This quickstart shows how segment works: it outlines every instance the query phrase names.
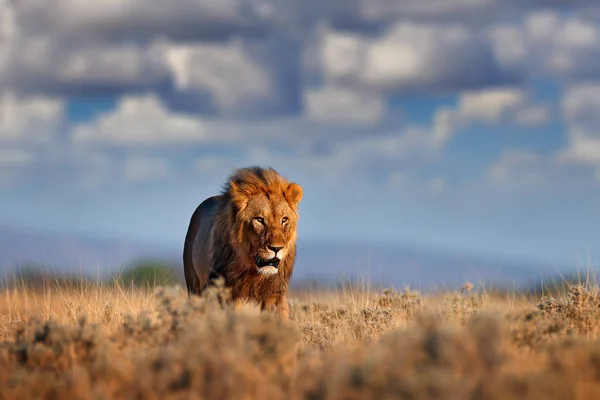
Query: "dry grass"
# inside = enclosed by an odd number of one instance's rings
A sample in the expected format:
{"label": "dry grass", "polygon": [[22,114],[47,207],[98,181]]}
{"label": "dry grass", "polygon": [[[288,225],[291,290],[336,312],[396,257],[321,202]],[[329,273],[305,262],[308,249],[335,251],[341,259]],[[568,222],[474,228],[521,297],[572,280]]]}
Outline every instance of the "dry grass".
{"label": "dry grass", "polygon": [[159,288],[156,292],[116,286],[109,288],[86,284],[78,286],[55,285],[36,292],[17,287],[2,291],[0,303],[0,399],[48,398],[101,399],[115,398],[250,399],[572,399],[600,399],[600,291],[593,285],[577,285],[555,298],[534,298],[516,295],[492,295],[467,286],[464,291],[427,296],[407,290],[401,292],[352,289],[318,293],[295,293],[291,300],[292,322],[283,322],[250,306],[236,312],[220,308],[215,291],[202,298],[188,298],[182,288]]}

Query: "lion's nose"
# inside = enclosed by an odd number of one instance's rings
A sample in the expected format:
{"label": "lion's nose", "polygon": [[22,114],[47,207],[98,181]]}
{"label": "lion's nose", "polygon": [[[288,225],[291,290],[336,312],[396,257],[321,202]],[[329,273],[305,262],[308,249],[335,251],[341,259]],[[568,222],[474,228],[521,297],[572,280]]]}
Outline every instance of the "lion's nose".
{"label": "lion's nose", "polygon": [[270,245],[266,246],[271,250],[277,254],[277,252],[281,250],[284,247],[282,246],[277,246]]}

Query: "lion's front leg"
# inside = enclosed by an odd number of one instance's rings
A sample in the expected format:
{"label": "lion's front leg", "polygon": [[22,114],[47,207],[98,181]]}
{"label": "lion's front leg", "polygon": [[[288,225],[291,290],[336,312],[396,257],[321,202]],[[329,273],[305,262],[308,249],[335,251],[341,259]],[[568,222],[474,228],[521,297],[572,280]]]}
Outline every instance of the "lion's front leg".
{"label": "lion's front leg", "polygon": [[289,320],[289,316],[290,310],[287,297],[287,294],[280,294],[277,299],[277,303],[276,304],[280,317],[284,320]]}
{"label": "lion's front leg", "polygon": [[279,294],[277,295],[271,296],[264,300],[261,305],[261,311],[271,311],[275,309],[280,317],[284,320],[289,320],[289,305],[287,299],[287,294]]}
{"label": "lion's front leg", "polygon": [[230,302],[234,311],[238,311],[243,307],[244,301],[240,298],[235,298],[231,300],[230,301]]}
{"label": "lion's front leg", "polygon": [[263,300],[261,304],[261,311],[271,311],[274,307],[276,304],[277,298],[274,296],[270,296]]}

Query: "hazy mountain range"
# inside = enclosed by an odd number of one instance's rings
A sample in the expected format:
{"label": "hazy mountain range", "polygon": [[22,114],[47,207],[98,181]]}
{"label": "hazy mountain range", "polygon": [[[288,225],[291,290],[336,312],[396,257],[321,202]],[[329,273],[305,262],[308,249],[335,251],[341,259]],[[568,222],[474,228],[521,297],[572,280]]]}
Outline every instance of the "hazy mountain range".
{"label": "hazy mountain range", "polygon": [[0,227],[0,273],[4,274],[18,268],[33,266],[54,272],[75,273],[81,273],[94,276],[98,275],[103,276],[125,268],[138,259],[163,259],[172,262],[177,249],[161,249],[154,245],[109,239],[95,238],[73,235],[56,234],[44,232],[34,232]]}
{"label": "hazy mountain range", "polygon": [[[392,286],[398,288],[408,285],[415,289],[457,289],[468,280],[475,284],[514,286],[522,287],[556,275],[557,271],[553,266],[488,257],[477,256],[415,248],[410,246],[384,245],[374,246],[352,243],[321,243],[299,242],[297,261],[292,284],[317,283],[321,285],[337,284],[341,281],[354,281],[359,278],[366,278],[374,285]],[[181,248],[159,248],[153,244],[45,233],[36,233],[0,227],[0,275],[9,274],[17,268],[32,265],[53,272],[75,273],[93,276],[105,276],[116,271],[125,269],[134,262],[144,259],[167,261],[181,275]]]}

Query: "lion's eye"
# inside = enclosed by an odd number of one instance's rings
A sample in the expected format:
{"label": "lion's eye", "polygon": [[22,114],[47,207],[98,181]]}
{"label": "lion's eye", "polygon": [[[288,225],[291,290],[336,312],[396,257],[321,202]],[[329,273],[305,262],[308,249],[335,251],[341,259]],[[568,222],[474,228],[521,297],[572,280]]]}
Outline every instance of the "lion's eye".
{"label": "lion's eye", "polygon": [[264,224],[264,219],[261,217],[256,217],[255,220],[261,224]]}
{"label": "lion's eye", "polygon": [[288,217],[283,217],[282,220],[282,224],[286,224],[289,220]]}

